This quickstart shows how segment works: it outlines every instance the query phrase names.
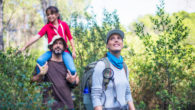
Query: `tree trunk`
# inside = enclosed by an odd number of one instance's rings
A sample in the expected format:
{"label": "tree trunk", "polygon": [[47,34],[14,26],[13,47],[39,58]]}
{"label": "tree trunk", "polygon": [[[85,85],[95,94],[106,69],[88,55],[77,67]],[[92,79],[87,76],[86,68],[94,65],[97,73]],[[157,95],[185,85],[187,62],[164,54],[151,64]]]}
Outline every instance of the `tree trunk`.
{"label": "tree trunk", "polygon": [[0,0],[0,50],[4,50],[4,46],[3,37],[3,0]]}
{"label": "tree trunk", "polygon": [[41,0],[41,5],[44,17],[44,19],[43,17],[44,21],[45,25],[47,22],[47,17],[45,12],[48,7],[52,5],[55,6],[56,6],[56,1],[54,0]]}

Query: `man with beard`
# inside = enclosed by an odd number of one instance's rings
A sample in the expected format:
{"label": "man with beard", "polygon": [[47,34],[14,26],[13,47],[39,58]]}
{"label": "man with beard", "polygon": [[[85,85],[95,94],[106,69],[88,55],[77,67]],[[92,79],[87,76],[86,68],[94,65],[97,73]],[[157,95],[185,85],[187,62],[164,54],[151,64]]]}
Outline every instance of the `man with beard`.
{"label": "man with beard", "polygon": [[[71,75],[70,71],[66,68],[63,62],[62,55],[63,51],[66,50],[66,45],[65,41],[62,37],[58,36],[54,36],[49,46],[49,48],[52,52],[52,56],[50,60],[43,66],[41,68],[41,66],[37,64],[40,70],[40,72],[39,74],[35,73],[33,73],[33,77],[30,79],[34,82],[50,82],[51,84],[51,86],[47,88],[43,91],[43,103],[46,104],[54,110],[59,109],[59,108],[62,109],[74,110],[74,107],[71,94],[71,87],[72,87],[76,86],[79,82],[79,79],[76,73],[73,77],[73,75]],[[51,104],[53,105],[48,105],[48,101],[52,98],[51,97],[54,99],[54,103]]]}

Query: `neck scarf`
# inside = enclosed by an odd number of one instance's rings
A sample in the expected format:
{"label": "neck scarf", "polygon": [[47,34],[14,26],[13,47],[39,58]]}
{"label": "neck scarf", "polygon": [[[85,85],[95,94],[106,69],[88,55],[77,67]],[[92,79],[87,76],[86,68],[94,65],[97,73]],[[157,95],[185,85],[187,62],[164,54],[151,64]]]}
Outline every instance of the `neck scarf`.
{"label": "neck scarf", "polygon": [[119,58],[118,58],[114,56],[114,55],[109,52],[107,52],[107,56],[109,60],[113,65],[119,69],[122,69],[123,67],[123,59],[121,55]]}

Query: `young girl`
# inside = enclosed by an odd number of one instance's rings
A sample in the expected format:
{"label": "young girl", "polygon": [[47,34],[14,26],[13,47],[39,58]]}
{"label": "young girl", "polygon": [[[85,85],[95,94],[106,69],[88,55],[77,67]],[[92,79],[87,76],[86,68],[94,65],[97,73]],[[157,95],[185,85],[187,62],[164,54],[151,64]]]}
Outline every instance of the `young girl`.
{"label": "young girl", "polygon": [[[66,43],[69,40],[73,50],[72,51],[72,57],[70,54],[68,50],[64,50],[66,51],[62,53],[64,54],[62,55],[64,63],[66,66],[69,71],[70,69],[71,74],[74,75],[76,71],[73,60],[73,58],[76,58],[76,56],[74,44],[73,37],[72,37],[70,32],[69,27],[66,23],[66,22],[61,21],[60,18],[59,12],[58,8],[53,6],[49,6],[46,10],[46,14],[48,19],[48,23],[44,26],[42,28],[38,33],[38,34],[30,39],[30,41],[19,51],[23,51],[38,40],[44,35],[47,34],[48,41],[48,45],[50,43],[52,39],[55,35],[59,35],[63,38],[65,39]],[[37,63],[41,66],[43,66],[46,62],[47,61],[51,58],[52,54],[52,52],[51,51],[47,51],[47,52],[43,54],[43,55],[38,58]],[[41,72],[40,71],[38,67],[37,69],[37,73]],[[68,38],[68,40],[66,39]],[[68,46],[67,47],[68,49]]]}

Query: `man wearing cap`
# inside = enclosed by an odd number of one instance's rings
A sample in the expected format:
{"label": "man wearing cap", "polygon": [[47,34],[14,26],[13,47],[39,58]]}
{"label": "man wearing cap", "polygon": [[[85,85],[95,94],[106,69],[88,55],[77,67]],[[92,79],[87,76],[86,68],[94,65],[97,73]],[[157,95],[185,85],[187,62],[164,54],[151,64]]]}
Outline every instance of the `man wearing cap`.
{"label": "man wearing cap", "polygon": [[103,76],[102,74],[105,69],[105,63],[102,61],[100,61],[96,64],[92,78],[92,85],[91,94],[94,110],[135,110],[134,103],[133,105],[133,100],[130,89],[129,80],[129,72],[127,68],[125,69],[124,65],[123,58],[121,55],[121,51],[123,47],[124,32],[120,30],[116,29],[115,29],[113,30],[112,30],[107,33],[106,46],[108,49],[106,56],[108,59],[110,66],[110,70],[112,70],[114,75],[113,75],[108,84],[106,90],[103,89]]}
{"label": "man wearing cap", "polygon": [[[35,73],[37,72],[33,73],[33,77],[30,79],[34,82],[50,82],[51,84],[52,85],[44,90],[43,91],[43,103],[46,104],[52,108],[52,110],[63,109],[74,110],[74,107],[71,94],[71,87],[75,86],[79,83],[79,79],[77,75],[71,75],[70,71],[67,71],[67,69],[64,64],[62,58],[62,53],[66,48],[66,44],[63,38],[59,36],[54,36],[56,37],[53,37],[51,45],[49,45],[49,48],[52,52],[52,56],[50,60],[43,66],[39,66],[41,65],[37,64],[40,70],[40,72],[39,74]],[[54,99],[54,103],[52,105],[48,105],[48,101],[52,98],[51,97]]]}

